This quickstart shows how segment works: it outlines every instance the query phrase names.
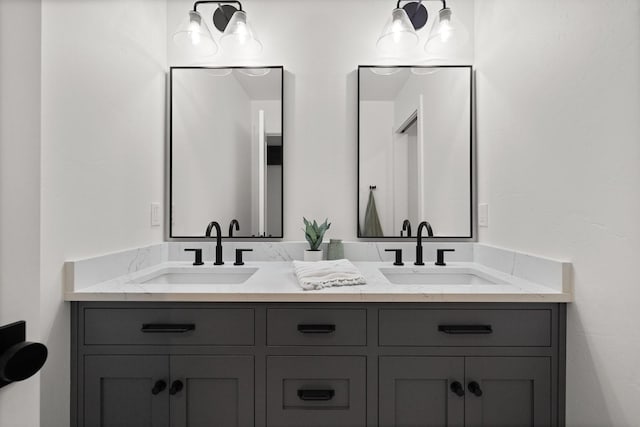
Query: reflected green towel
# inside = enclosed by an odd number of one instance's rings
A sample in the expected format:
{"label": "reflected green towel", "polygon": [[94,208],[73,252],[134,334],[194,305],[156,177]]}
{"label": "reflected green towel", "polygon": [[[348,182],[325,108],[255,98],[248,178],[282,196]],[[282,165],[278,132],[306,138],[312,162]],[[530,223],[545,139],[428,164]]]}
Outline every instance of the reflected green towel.
{"label": "reflected green towel", "polygon": [[371,189],[370,192],[365,214],[363,236],[368,237],[382,237],[383,233],[376,207],[374,195]]}

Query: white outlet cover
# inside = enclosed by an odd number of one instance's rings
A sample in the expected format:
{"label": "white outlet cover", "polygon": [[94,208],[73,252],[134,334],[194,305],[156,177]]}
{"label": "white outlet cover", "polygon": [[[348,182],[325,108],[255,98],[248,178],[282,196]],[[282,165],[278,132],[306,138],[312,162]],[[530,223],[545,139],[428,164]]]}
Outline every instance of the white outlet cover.
{"label": "white outlet cover", "polygon": [[160,203],[151,203],[151,226],[160,226],[161,224],[161,208]]}
{"label": "white outlet cover", "polygon": [[488,208],[488,204],[486,203],[480,203],[478,206],[478,225],[481,227],[488,227],[489,225]]}

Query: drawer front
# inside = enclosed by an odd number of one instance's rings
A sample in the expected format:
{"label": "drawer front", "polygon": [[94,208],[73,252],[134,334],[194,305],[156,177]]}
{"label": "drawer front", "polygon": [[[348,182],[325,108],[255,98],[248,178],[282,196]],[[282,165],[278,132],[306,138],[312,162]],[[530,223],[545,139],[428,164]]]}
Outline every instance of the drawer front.
{"label": "drawer front", "polygon": [[366,309],[269,309],[267,316],[267,345],[277,346],[366,346]]}
{"label": "drawer front", "polygon": [[493,310],[459,309],[450,310],[436,309],[381,309],[379,313],[379,346],[551,346],[551,310],[546,309],[504,310],[497,309]]}
{"label": "drawer front", "polygon": [[366,356],[269,356],[267,360],[267,426],[272,427],[312,427],[316,426],[351,427],[366,425]]}
{"label": "drawer front", "polygon": [[236,345],[241,346],[254,344],[254,312],[253,308],[221,309],[191,308],[187,309],[159,308],[137,308],[117,309],[89,308],[84,311],[84,344],[89,345]]}

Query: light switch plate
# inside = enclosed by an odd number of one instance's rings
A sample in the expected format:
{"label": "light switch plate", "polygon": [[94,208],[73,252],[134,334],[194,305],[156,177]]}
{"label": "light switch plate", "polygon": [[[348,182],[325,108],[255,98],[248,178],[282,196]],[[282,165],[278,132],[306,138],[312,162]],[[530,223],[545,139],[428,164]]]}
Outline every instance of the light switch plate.
{"label": "light switch plate", "polygon": [[160,203],[151,203],[151,226],[160,226],[161,224],[161,208]]}
{"label": "light switch plate", "polygon": [[478,225],[481,227],[488,227],[489,225],[488,210],[488,204],[486,203],[480,203],[478,206]]}

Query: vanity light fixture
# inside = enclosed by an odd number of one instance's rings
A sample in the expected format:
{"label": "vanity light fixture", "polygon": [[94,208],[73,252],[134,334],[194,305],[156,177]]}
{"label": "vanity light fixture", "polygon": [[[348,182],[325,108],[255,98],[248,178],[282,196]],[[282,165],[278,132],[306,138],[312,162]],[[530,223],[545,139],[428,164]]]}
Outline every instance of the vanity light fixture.
{"label": "vanity light fixture", "polygon": [[254,56],[260,53],[263,47],[247,20],[247,15],[239,1],[225,1],[205,0],[195,2],[193,8],[189,13],[188,19],[178,29],[174,34],[174,42],[187,51],[191,52],[197,56],[212,56],[218,52],[218,46],[197,8],[202,4],[218,4],[213,14],[212,21],[215,28],[222,33],[220,43],[224,49],[230,52],[239,53],[246,56]]}
{"label": "vanity light fixture", "polygon": [[[384,53],[405,53],[417,46],[419,39],[417,32],[425,26],[429,17],[428,11],[424,5],[423,0],[415,1],[398,0],[397,4],[377,41],[377,48]],[[451,9],[447,7],[446,0],[434,0],[442,2],[442,8],[438,14],[438,19],[431,28],[425,47],[426,53],[440,54],[442,49],[456,43],[466,42],[465,34],[468,36],[463,26],[452,13]],[[401,7],[402,1],[406,3]]]}

